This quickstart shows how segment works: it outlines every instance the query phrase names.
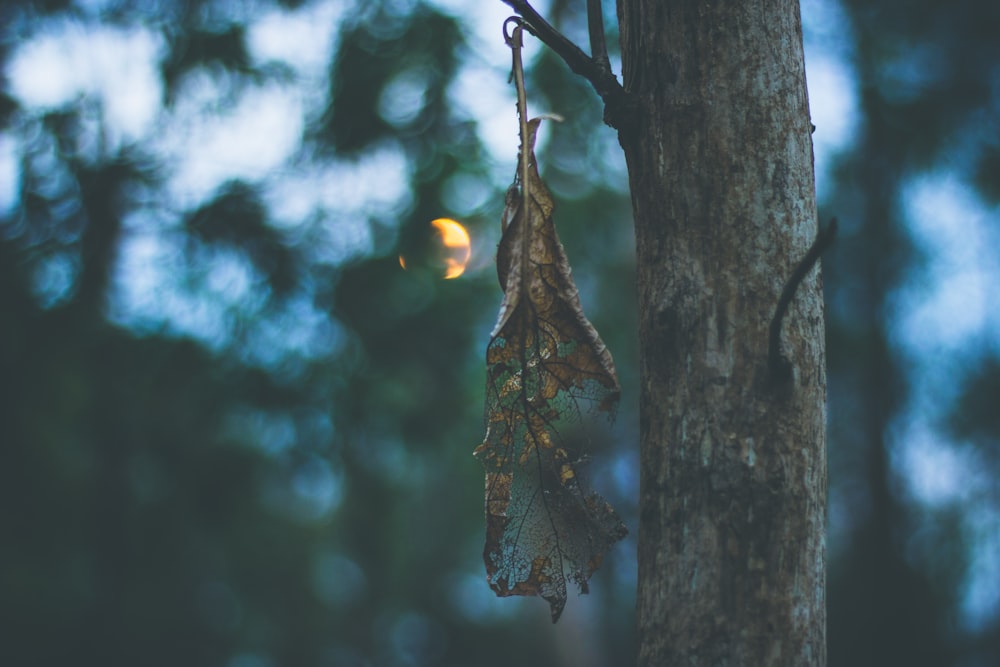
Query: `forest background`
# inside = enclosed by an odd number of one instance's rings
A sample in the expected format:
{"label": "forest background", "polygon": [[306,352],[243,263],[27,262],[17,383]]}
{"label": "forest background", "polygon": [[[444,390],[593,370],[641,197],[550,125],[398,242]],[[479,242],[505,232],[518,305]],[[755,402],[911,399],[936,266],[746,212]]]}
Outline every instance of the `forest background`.
{"label": "forest background", "polygon": [[[51,2],[0,5],[0,664],[275,666],[626,665],[633,659],[637,464],[634,250],[623,156],[594,91],[530,36],[527,45],[529,106],[564,117],[540,137],[538,161],[557,202],[555,217],[589,316],[616,357],[624,400],[614,427],[595,432],[589,475],[633,531],[597,571],[588,597],[571,597],[557,626],[540,600],[495,599],[483,574],[482,468],[470,453],[483,437],[484,350],[501,297],[492,260],[518,143],[510,58],[499,28],[510,10],[498,0]],[[839,218],[839,240],[823,258],[829,360],[829,664],[994,666],[1000,658],[1000,283],[1000,5],[982,0],[805,0],[802,5],[821,219]],[[463,275],[446,281],[428,246],[430,219],[459,219],[472,234],[472,257]],[[585,45],[584,2],[552,0],[534,5],[564,33]],[[618,47],[613,3],[605,2],[608,44]],[[402,270],[398,255],[419,259]]]}

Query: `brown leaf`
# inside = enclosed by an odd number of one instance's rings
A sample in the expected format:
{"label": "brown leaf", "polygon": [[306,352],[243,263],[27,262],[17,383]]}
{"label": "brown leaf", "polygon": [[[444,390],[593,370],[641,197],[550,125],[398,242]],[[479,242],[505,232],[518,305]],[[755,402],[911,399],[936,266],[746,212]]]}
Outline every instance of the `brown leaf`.
{"label": "brown leaf", "polygon": [[614,510],[598,495],[581,489],[577,469],[582,459],[581,448],[568,431],[581,416],[584,403],[613,415],[620,390],[609,351],[584,315],[566,256],[552,221],[553,200],[538,174],[533,149],[539,118],[529,121],[526,145],[528,166],[508,191],[502,222],[504,228],[497,255],[498,277],[505,294],[487,352],[486,439],[474,452],[486,469],[487,538],[484,554],[489,584],[498,595],[539,595],[550,603],[553,621],[558,620],[566,600],[567,576],[585,593],[588,579],[600,563],[607,548],[627,533]]}

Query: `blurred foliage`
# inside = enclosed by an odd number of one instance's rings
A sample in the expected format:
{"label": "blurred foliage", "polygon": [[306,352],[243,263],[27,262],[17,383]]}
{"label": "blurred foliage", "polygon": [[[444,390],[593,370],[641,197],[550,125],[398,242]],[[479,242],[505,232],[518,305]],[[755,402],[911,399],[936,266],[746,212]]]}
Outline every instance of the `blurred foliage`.
{"label": "blurred foliage", "polygon": [[279,294],[284,294],[292,290],[297,281],[295,274],[296,266],[302,260],[296,255],[294,246],[284,242],[279,233],[268,224],[268,212],[255,189],[249,184],[241,182],[229,182],[222,187],[214,200],[200,207],[187,217],[185,225],[190,238],[210,244],[226,245],[245,255],[265,278],[267,284]]}
{"label": "blurred foliage", "polygon": [[[996,663],[1000,626],[994,606],[991,617],[970,623],[963,607],[978,577],[970,567],[986,543],[972,536],[983,521],[997,525],[998,497],[959,497],[931,507],[911,494],[904,466],[907,449],[905,421],[920,416],[920,368],[936,362],[938,374],[958,386],[972,368],[989,362],[989,346],[934,360],[915,358],[898,343],[900,290],[920,275],[927,258],[912,242],[904,196],[913,178],[948,167],[978,186],[988,198],[993,175],[982,168],[991,155],[978,148],[995,133],[998,103],[994,81],[1000,61],[1000,49],[994,36],[1000,29],[1000,12],[995,4],[972,1],[949,4],[884,0],[877,2],[845,2],[860,98],[861,130],[852,150],[839,158],[837,185],[822,209],[846,222],[840,240],[823,262],[827,292],[830,407],[831,529],[838,529],[841,540],[831,538],[829,581],[829,665],[986,665]],[[958,407],[961,423],[992,429],[976,405],[997,405],[999,393],[984,382],[973,380]],[[943,446],[934,456],[946,456],[947,440],[947,407],[939,414],[925,414]],[[995,455],[988,476],[997,475]],[[952,431],[963,440],[970,431]],[[1000,433],[993,428],[993,448]]]}
{"label": "blurred foliage", "polygon": [[[390,7],[377,2],[363,4],[343,35],[330,79],[330,98],[340,102],[331,106],[319,130],[319,137],[340,152],[355,152],[400,130],[406,135],[415,135],[448,117],[445,89],[455,76],[459,51],[463,46],[461,30],[456,20],[421,5],[409,14],[399,15]],[[413,89],[422,89],[423,104],[386,113],[396,105],[406,105],[405,95],[413,95]]]}
{"label": "blurred foliage", "polygon": [[[20,172],[17,202],[1,222],[0,406],[5,432],[0,464],[7,531],[0,584],[0,614],[8,627],[0,647],[1,664],[380,665],[604,662],[631,649],[630,592],[616,593],[612,557],[594,584],[602,599],[553,630],[543,605],[499,604],[485,583],[481,553],[483,536],[482,471],[471,452],[482,437],[483,353],[500,294],[490,267],[448,283],[427,271],[403,272],[395,256],[421,240],[429,220],[450,213],[444,201],[459,183],[489,184],[465,215],[475,234],[497,225],[506,183],[492,183],[493,164],[482,148],[474,121],[456,111],[448,92],[466,48],[458,20],[422,3],[365,3],[354,5],[338,26],[325,111],[316,115],[289,170],[320,169],[331,157],[349,168],[385,148],[405,155],[411,180],[400,204],[359,211],[373,243],[353,261],[331,261],[324,250],[323,211],[309,210],[302,222],[275,224],[271,181],[233,177],[196,202],[182,203],[171,191],[172,166],[154,147],[156,137],[121,145],[113,137],[98,93],[49,109],[22,108],[14,96],[4,96],[5,132],[18,138]],[[22,34],[44,34],[50,19],[133,24],[155,28],[165,39],[160,64],[165,112],[182,107],[189,81],[205,72],[233,94],[291,70],[255,62],[247,46],[248,25],[223,3],[188,2],[149,6],[112,3],[100,17],[80,8],[7,7]],[[150,236],[171,252],[166,283],[145,297],[183,317],[207,310],[221,314],[222,329],[176,328],[168,315],[131,325],[121,291],[144,275],[126,270],[129,248]],[[608,629],[578,647],[576,637],[589,623]],[[607,228],[620,227],[627,203],[620,203]],[[628,265],[627,251],[605,259]],[[245,273],[250,288],[236,289]]]}
{"label": "blurred foliage", "polygon": [[950,420],[951,430],[960,438],[977,440],[982,443],[984,454],[996,457],[1000,456],[1000,450],[996,447],[1000,439],[1000,412],[997,408],[997,398],[1000,394],[1000,358],[993,357],[985,360],[978,368],[973,371],[962,388],[962,392]]}
{"label": "blurred foliage", "polygon": [[[516,135],[498,166],[454,86],[481,51],[464,20],[422,0],[343,1],[323,86],[286,64],[257,61],[250,47],[251,22],[273,10],[306,11],[316,3],[289,1],[253,4],[188,0],[162,3],[5,2],[0,8],[0,136],[17,163],[13,205],[0,213],[0,425],[0,664],[293,666],[298,665],[629,664],[633,657],[634,535],[614,549],[595,576],[590,598],[570,599],[562,622],[552,628],[542,601],[494,600],[483,575],[482,471],[470,453],[481,440],[485,344],[501,295],[488,260],[455,281],[400,268],[397,257],[426,241],[427,223],[463,201],[462,217],[488,259],[516,154]],[[993,665],[1000,654],[1000,618],[963,622],[963,603],[984,545],[998,539],[980,519],[998,506],[995,488],[930,506],[908,494],[894,434],[915,393],[915,365],[894,339],[897,291],[922,268],[924,258],[911,242],[902,197],[910,178],[948,165],[995,203],[1000,14],[994,2],[845,2],[861,106],[860,136],[842,156],[825,211],[840,218],[842,237],[824,262],[829,317],[831,502],[830,665]],[[614,431],[594,431],[593,482],[631,526],[635,527],[635,328],[630,213],[620,150],[590,89],[543,49],[528,72],[532,109],[558,112],[566,121],[548,126],[538,158],[557,203],[555,217],[589,316],[615,355],[624,402]],[[23,46],[68,24],[85,31],[108,25],[146,28],[160,37],[161,108],[152,132],[129,140],[116,131],[101,93],[87,90],[54,107],[30,107],[11,90],[7,66]],[[314,89],[322,108],[309,111],[300,144],[278,174],[234,176],[198,198],[178,194],[166,118],[183,108],[200,76],[219,88],[204,113],[224,111],[242,91],[271,82]],[[999,363],[995,345],[963,350],[947,377],[956,386],[936,425],[991,479],[997,478]],[[389,203],[338,202],[276,210],[303,197],[279,187],[291,177],[327,173],[343,199],[354,200],[352,172],[385,153],[404,156],[405,191]],[[552,19],[576,39],[586,32],[576,3],[551,2]]]}

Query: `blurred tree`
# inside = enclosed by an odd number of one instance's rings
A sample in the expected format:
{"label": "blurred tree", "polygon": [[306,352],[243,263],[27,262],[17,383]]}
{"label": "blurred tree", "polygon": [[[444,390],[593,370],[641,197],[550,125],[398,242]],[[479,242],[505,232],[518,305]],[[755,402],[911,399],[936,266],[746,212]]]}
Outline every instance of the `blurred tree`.
{"label": "blurred tree", "polygon": [[[915,368],[921,364],[899,345],[900,289],[918,274],[926,258],[914,247],[906,200],[915,177],[948,169],[990,194],[995,180],[990,170],[997,103],[994,81],[1000,54],[994,35],[1000,30],[1000,13],[994,3],[972,1],[948,5],[887,0],[878,3],[845,2],[855,46],[854,64],[860,96],[861,127],[852,151],[841,158],[837,188],[825,205],[844,219],[842,238],[827,260],[831,403],[831,471],[833,504],[849,517],[830,576],[830,664],[835,665],[993,665],[1000,620],[995,617],[977,639],[961,629],[960,612],[976,538],[969,537],[985,499],[979,498],[941,509],[925,508],[907,493],[900,464],[907,444],[901,437],[920,379]],[[953,391],[996,404],[997,394],[973,382],[962,392],[966,362],[943,353],[936,359]],[[964,410],[972,402],[959,403],[964,425],[989,429],[984,413]],[[982,350],[964,348],[960,354],[979,366]],[[986,476],[998,474],[985,447],[980,462],[990,466]],[[997,507],[995,498],[984,505]]]}

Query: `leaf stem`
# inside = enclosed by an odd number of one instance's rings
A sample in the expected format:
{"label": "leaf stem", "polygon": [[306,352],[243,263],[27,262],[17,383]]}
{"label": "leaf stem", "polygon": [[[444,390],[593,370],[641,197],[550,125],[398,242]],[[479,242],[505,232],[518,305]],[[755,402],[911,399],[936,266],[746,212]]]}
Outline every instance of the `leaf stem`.
{"label": "leaf stem", "polygon": [[[520,137],[519,172],[521,184],[522,207],[527,206],[527,189],[529,181],[529,161],[530,149],[529,144],[526,93],[522,57],[524,21],[519,17],[509,17],[504,24],[504,33],[505,39],[512,51],[512,72],[517,94],[517,108],[519,119],[519,127]],[[514,23],[515,27],[508,37],[507,28],[508,23]]]}

